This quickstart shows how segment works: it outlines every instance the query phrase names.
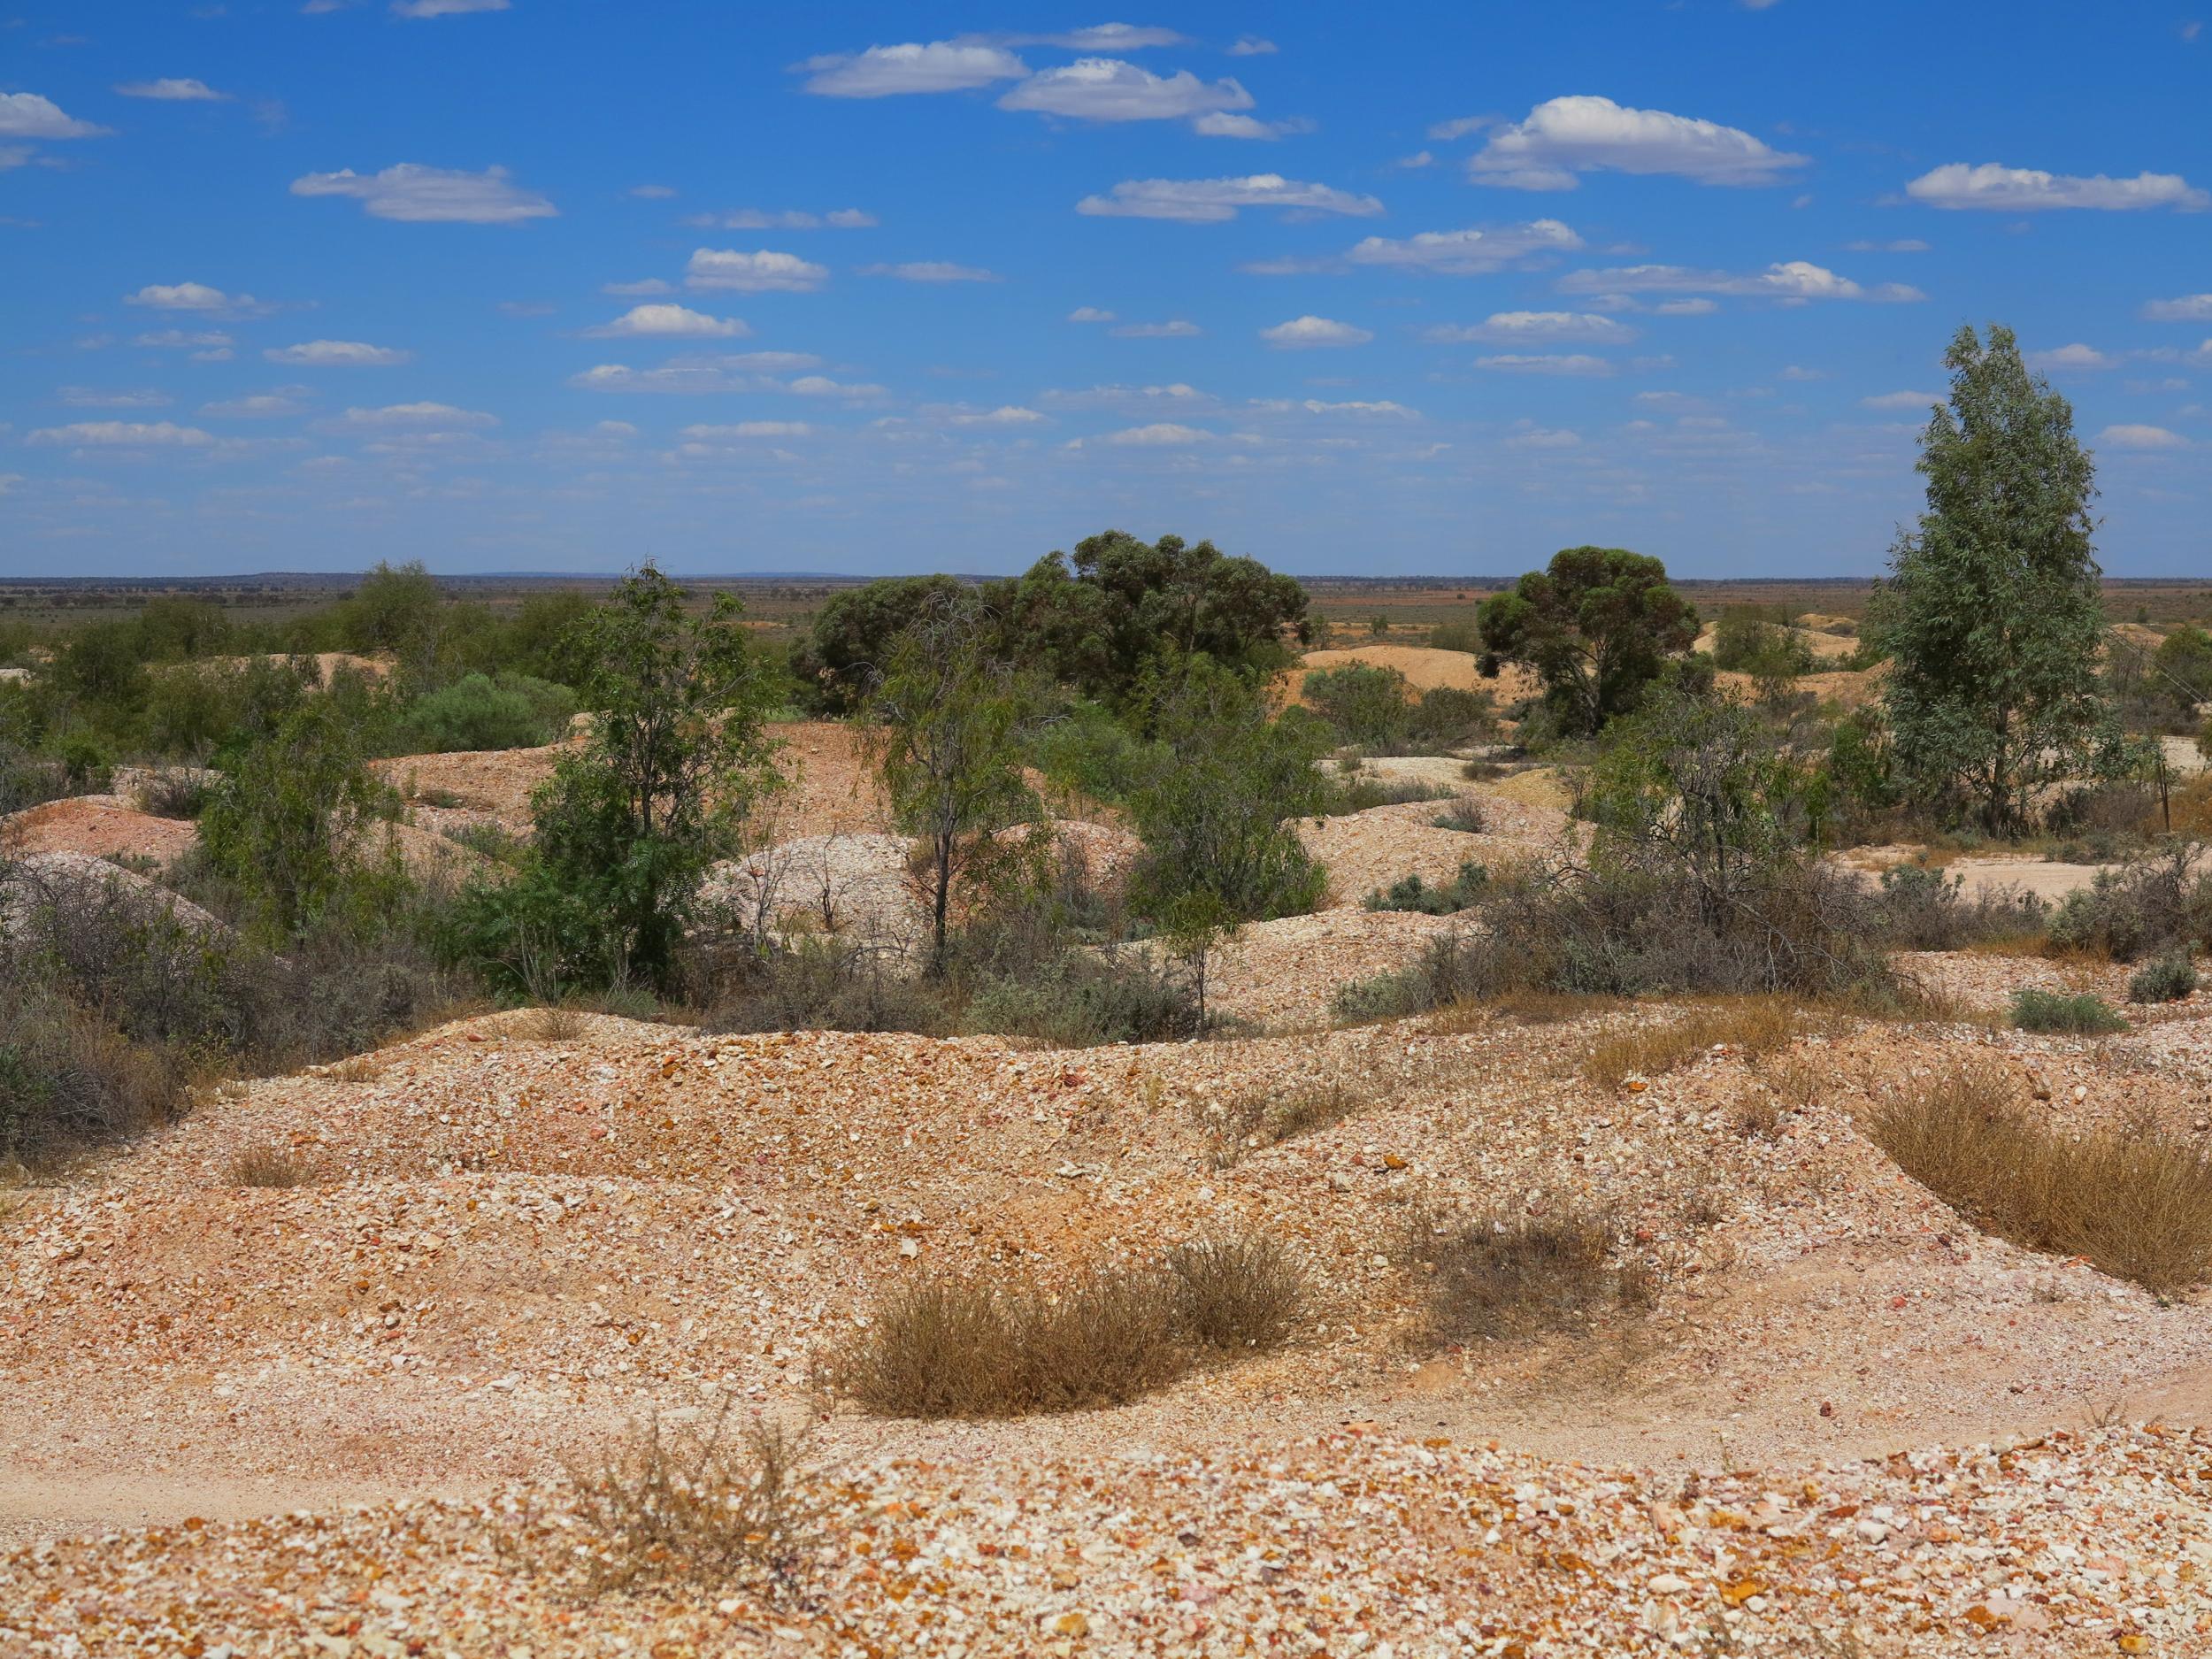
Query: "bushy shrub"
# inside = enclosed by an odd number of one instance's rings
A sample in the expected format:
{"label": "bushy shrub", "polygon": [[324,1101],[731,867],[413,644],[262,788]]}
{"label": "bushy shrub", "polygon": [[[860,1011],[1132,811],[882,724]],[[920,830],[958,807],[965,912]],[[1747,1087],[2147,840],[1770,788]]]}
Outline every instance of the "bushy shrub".
{"label": "bushy shrub", "polygon": [[1810,672],[1816,661],[1809,641],[1785,620],[1755,607],[1736,606],[1724,611],[1716,626],[1712,654],[1716,666],[1724,671],[1739,672],[1763,677],[1786,677]]}
{"label": "bushy shrub", "polygon": [[741,964],[718,989],[709,1007],[703,1029],[710,1033],[752,1033],[810,1030],[915,1033],[931,1035],[950,1035],[957,1018],[951,993],[940,986],[918,980],[909,968],[886,954],[863,945],[812,936],[803,936]]}
{"label": "bushy shrub", "polygon": [[1019,977],[997,978],[974,992],[961,1022],[963,1028],[975,1033],[1029,1038],[1059,1048],[1080,1048],[1110,1043],[1165,1041],[1200,1035],[1203,1025],[1194,995],[1183,979],[1125,953],[1112,956],[1071,950]]}
{"label": "bushy shrub", "polygon": [[1230,1353],[1271,1349],[1282,1343],[1304,1310],[1309,1292],[1304,1271],[1283,1244],[1263,1234],[1207,1237],[1170,1249],[1165,1259],[1177,1325],[1189,1338],[1209,1348]]}
{"label": "bushy shrub", "polygon": [[2149,962],[2131,975],[2127,995],[2131,1002],[2148,1003],[2178,1001],[2192,995],[2198,987],[2199,974],[2193,963],[2185,956],[2172,956]]}
{"label": "bushy shrub", "polygon": [[55,993],[19,978],[0,988],[0,1165],[20,1164],[37,1169],[107,1141],[134,1136],[168,1117],[181,1102],[177,1067],[163,1050],[133,1043],[113,1026]]}
{"label": "bushy shrub", "polygon": [[1570,1210],[1533,1217],[1525,1214],[1479,1217],[1417,1243],[1416,1255],[1434,1266],[1427,1280],[1433,1335],[1446,1341],[1526,1337],[1550,1333],[1586,1335],[1594,1323],[1607,1315],[1640,1309],[1650,1301],[1653,1290],[1648,1272],[1633,1260],[1614,1265],[1615,1228],[1612,1218],[1598,1211]]}
{"label": "bushy shrub", "polygon": [[2127,1019],[2101,999],[2091,994],[2062,994],[2027,988],[2016,992],[2010,1005],[2011,1022],[2019,1029],[2033,1033],[2090,1035],[2106,1034],[2128,1029]]}
{"label": "bushy shrub", "polygon": [[422,752],[438,752],[502,749],[549,744],[565,733],[577,704],[568,687],[524,675],[503,672],[495,679],[480,672],[468,674],[450,685],[416,699],[403,716],[402,734]]}
{"label": "bushy shrub", "polygon": [[1955,950],[1989,941],[2027,937],[2041,933],[2049,909],[2040,898],[2022,889],[2008,887],[1985,890],[1970,902],[1963,897],[1963,878],[1921,864],[1901,864],[1884,871],[1879,879],[1878,919],[1885,938],[1898,948],[1916,950]]}
{"label": "bushy shrub", "polygon": [[1316,816],[1344,816],[1381,806],[1407,804],[1448,799],[1452,792],[1417,779],[1386,780],[1356,773],[1333,786],[1316,806]]}
{"label": "bushy shrub", "polygon": [[2212,880],[2196,868],[2202,848],[2193,841],[2174,842],[2161,855],[2116,871],[2099,871],[2090,887],[2070,892],[2050,918],[2050,943],[2061,949],[2091,951],[2124,963],[2149,955],[2200,949],[2212,942]]}
{"label": "bushy shrub", "polygon": [[1401,745],[1409,728],[1411,692],[1404,675],[1396,669],[1356,663],[1306,673],[1302,689],[1308,704],[1331,726],[1340,741],[1378,752]]}
{"label": "bushy shrub", "polygon": [[1417,874],[1408,875],[1386,889],[1370,893],[1363,903],[1371,911],[1409,911],[1438,916],[1455,914],[1479,902],[1489,883],[1488,871],[1479,863],[1463,861],[1452,881],[1439,887],[1431,887]]}
{"label": "bushy shrub", "polygon": [[[1477,834],[1484,833],[1487,827],[1487,814],[1480,801],[1470,795],[1458,794],[1452,796],[1450,805],[1432,821],[1435,827]],[[1471,769],[1482,763],[1469,763]]]}

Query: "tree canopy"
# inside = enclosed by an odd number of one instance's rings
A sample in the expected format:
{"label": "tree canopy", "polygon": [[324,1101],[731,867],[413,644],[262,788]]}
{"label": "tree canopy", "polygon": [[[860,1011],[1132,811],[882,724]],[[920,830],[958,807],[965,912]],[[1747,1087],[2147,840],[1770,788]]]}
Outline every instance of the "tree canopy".
{"label": "tree canopy", "polygon": [[1494,675],[1501,662],[1518,662],[1534,670],[1544,684],[1547,702],[1568,730],[1594,735],[1611,716],[1632,710],[1668,657],[1687,650],[1699,633],[1695,610],[1668,583],[1663,561],[1624,549],[1585,545],[1558,551],[1546,571],[1525,573],[1514,588],[1485,600],[1478,613],[1485,672]]}
{"label": "tree canopy", "polygon": [[2097,672],[2104,622],[2090,507],[2094,493],[2093,461],[2076,438],[2070,403],[2025,367],[2010,329],[1992,325],[1985,345],[1970,326],[1961,328],[1944,357],[1953,379],[1947,404],[1935,410],[1920,442],[1927,504],[1914,527],[1901,534],[1875,613],[1878,638],[1893,658],[1884,696],[1897,769],[1908,793],[1924,804],[1955,803],[1994,833],[2016,832],[2037,793],[2055,781],[2107,772],[2118,763],[2119,740]]}

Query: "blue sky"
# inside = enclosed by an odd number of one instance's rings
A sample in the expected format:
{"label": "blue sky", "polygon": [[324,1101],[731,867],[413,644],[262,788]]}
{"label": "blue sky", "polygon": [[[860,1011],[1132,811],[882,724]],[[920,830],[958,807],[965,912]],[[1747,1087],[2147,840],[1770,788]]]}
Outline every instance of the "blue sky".
{"label": "blue sky", "polygon": [[0,4],[0,573],[163,573],[340,568],[417,556],[438,570],[615,570],[649,554],[672,570],[1009,571],[1105,526],[1203,537],[1304,573],[1510,573],[1576,541],[1630,545],[1691,576],[1870,573],[1918,501],[1912,444],[1955,327],[2001,319],[2069,397],[2100,461],[2104,563],[2121,575],[2212,571],[2212,5],[1693,0],[1298,9],[1179,4],[1115,22],[1002,6],[739,6],[718,0],[122,0]]}

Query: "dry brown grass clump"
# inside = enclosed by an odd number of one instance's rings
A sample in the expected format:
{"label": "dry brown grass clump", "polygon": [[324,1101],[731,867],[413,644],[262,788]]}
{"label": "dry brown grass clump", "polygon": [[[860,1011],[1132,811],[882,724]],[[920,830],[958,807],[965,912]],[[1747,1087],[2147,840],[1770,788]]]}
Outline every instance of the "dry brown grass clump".
{"label": "dry brown grass clump", "polygon": [[1356,1114],[1371,1103],[1367,1096],[1351,1088],[1341,1078],[1299,1086],[1282,1094],[1257,1092],[1206,1110],[1204,1125],[1209,1135],[1209,1157],[1215,1169],[1232,1168],[1247,1152],[1278,1144],[1327,1127]]}
{"label": "dry brown grass clump", "polygon": [[518,1035],[528,1041],[558,1043],[572,1041],[580,1037],[585,1030],[585,1017],[580,1010],[566,1004],[552,1004],[526,1010],[517,1022],[516,1029]]}
{"label": "dry brown grass clump", "polygon": [[1191,1339],[1215,1349],[1235,1352],[1271,1349],[1284,1340],[1304,1309],[1309,1291],[1305,1273],[1286,1248],[1271,1238],[1255,1235],[1203,1239],[1175,1248],[1166,1256],[1178,1325]]}
{"label": "dry brown grass clump", "polygon": [[1444,1341],[1523,1337],[1551,1333],[1584,1333],[1609,1314],[1641,1310],[1655,1294],[1650,1274],[1640,1263],[1613,1263],[1616,1229],[1611,1217],[1601,1212],[1571,1210],[1547,1217],[1478,1217],[1425,1242],[1425,1258],[1434,1268],[1429,1284],[1430,1316],[1434,1334]]}
{"label": "dry brown grass clump", "polygon": [[1871,1136],[1903,1170],[1979,1227],[2030,1249],[2085,1257],[2101,1271],[2162,1294],[2185,1289],[2212,1275],[2212,1157],[2143,1117],[2077,1138],[2049,1128],[2029,1115],[2008,1077],[1994,1068],[1960,1063],[1933,1075],[1873,1112],[1865,1125]]}
{"label": "dry brown grass clump", "polygon": [[1582,1067],[1586,1079],[1601,1088],[1615,1089],[1632,1077],[1656,1078],[1721,1046],[1734,1056],[1753,1061],[1778,1052],[1817,1025],[1816,1015],[1800,1002],[1780,996],[1745,996],[1717,1000],[1661,1023],[1642,1023],[1601,1038],[1592,1046]]}
{"label": "dry brown grass clump", "polygon": [[313,1166],[291,1148],[263,1141],[242,1148],[232,1160],[227,1171],[230,1185],[241,1187],[288,1189],[313,1184],[316,1173]]}
{"label": "dry brown grass clump", "polygon": [[351,1084],[365,1084],[376,1082],[384,1073],[390,1063],[379,1053],[367,1053],[332,1064],[323,1069],[321,1074],[326,1079]]}
{"label": "dry brown grass clump", "polygon": [[1094,1268],[1056,1288],[1030,1279],[1002,1286],[951,1271],[925,1271],[878,1302],[866,1326],[826,1361],[820,1380],[877,1415],[926,1418],[1015,1417],[1125,1404],[1181,1377],[1202,1348],[1236,1352],[1273,1348],[1287,1336],[1304,1302],[1304,1277],[1280,1248],[1261,1240],[1221,1239],[1184,1246],[1156,1267]]}
{"label": "dry brown grass clump", "polygon": [[780,1425],[757,1421],[733,1423],[733,1402],[726,1400],[703,1429],[670,1431],[653,1417],[598,1467],[570,1469],[566,1506],[574,1538],[548,1568],[580,1575],[588,1594],[626,1590],[650,1584],[687,1583],[708,1588],[745,1580],[760,1580],[772,1589],[789,1586],[803,1560],[806,1505],[794,1481],[802,1447]]}

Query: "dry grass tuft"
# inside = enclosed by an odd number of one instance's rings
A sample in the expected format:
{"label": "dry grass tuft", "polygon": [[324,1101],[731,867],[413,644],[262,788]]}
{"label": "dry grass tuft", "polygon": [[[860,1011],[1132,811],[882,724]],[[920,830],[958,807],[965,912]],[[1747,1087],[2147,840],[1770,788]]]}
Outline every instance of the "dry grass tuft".
{"label": "dry grass tuft", "polygon": [[516,1023],[516,1033],[527,1041],[557,1043],[574,1041],[585,1033],[585,1017],[583,1011],[572,1006],[563,1004],[551,1004],[526,1010]]}
{"label": "dry grass tuft", "polygon": [[1338,1078],[1300,1086],[1281,1095],[1256,1092],[1205,1110],[1203,1125],[1209,1137],[1208,1156],[1214,1169],[1232,1169],[1246,1154],[1323,1129],[1360,1112],[1371,1102]]}
{"label": "dry grass tuft", "polygon": [[372,1052],[332,1064],[322,1069],[321,1076],[328,1080],[351,1084],[373,1083],[381,1078],[390,1063],[380,1054]]}
{"label": "dry grass tuft", "polygon": [[2028,1249],[2085,1257],[2101,1271],[2162,1294],[2184,1290],[2212,1275],[2212,1157],[2143,1117],[2077,1138],[2055,1132],[2028,1115],[2008,1076],[1991,1067],[1960,1063],[1921,1081],[1869,1116],[1867,1132],[1901,1168],[1974,1224]]}
{"label": "dry grass tuft", "polygon": [[233,1158],[227,1171],[229,1185],[241,1187],[286,1189],[312,1185],[317,1176],[314,1167],[290,1148],[263,1141],[243,1148]]}
{"label": "dry grass tuft", "polygon": [[1732,1056],[1756,1060],[1780,1050],[1818,1024],[1816,1015],[1801,1003],[1778,996],[1747,996],[1717,1000],[1659,1023],[1645,1022],[1599,1038],[1584,1059],[1583,1076],[1600,1088],[1616,1089],[1632,1077],[1655,1078],[1691,1062],[1718,1047],[1724,1047]]}
{"label": "dry grass tuft", "polygon": [[1193,1340],[1214,1349],[1236,1352],[1272,1349],[1286,1339],[1307,1303],[1308,1287],[1304,1271],[1281,1243],[1263,1235],[1207,1238],[1175,1248],[1167,1256],[1178,1325]]}
{"label": "dry grass tuft", "polygon": [[877,1415],[925,1418],[1010,1417],[1125,1404],[1175,1379],[1187,1357],[1174,1332],[1171,1293],[1160,1274],[1100,1269],[1054,1291],[1033,1282],[1002,1287],[943,1271],[919,1273],[876,1306],[868,1325],[829,1360],[823,1378],[829,1386]]}
{"label": "dry grass tuft", "polygon": [[1427,1258],[1435,1269],[1429,1285],[1431,1322],[1435,1334],[1443,1340],[1523,1337],[1551,1333],[1586,1333],[1607,1315],[1640,1310],[1648,1304],[1655,1290],[1648,1271],[1640,1263],[1612,1264],[1616,1230],[1611,1217],[1599,1211],[1569,1211],[1540,1217],[1479,1217],[1429,1241]]}
{"label": "dry grass tuft", "polygon": [[802,1448],[795,1437],[772,1423],[733,1421],[734,1402],[726,1399],[703,1429],[671,1431],[653,1417],[600,1467],[570,1469],[567,1511],[581,1538],[565,1547],[560,1559],[546,1564],[580,1573],[589,1594],[628,1590],[649,1584],[684,1583],[708,1588],[753,1579],[772,1589],[790,1588],[803,1561],[806,1505],[794,1481]]}

